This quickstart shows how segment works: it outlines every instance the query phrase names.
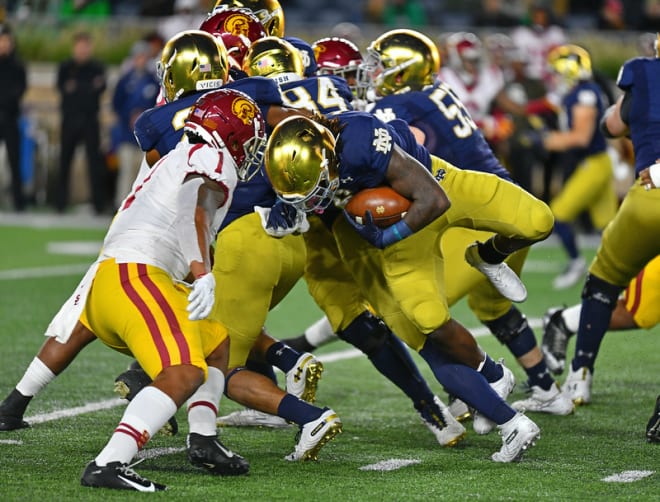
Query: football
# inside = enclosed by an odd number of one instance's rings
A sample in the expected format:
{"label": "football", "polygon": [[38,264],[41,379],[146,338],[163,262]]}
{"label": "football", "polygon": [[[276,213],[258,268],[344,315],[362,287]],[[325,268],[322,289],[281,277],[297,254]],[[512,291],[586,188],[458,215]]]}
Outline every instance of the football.
{"label": "football", "polygon": [[364,224],[364,216],[366,211],[370,211],[373,217],[375,224],[380,227],[387,227],[401,220],[405,215],[411,204],[410,200],[404,197],[388,186],[381,186],[362,190],[354,194],[349,200],[344,209],[360,224]]}

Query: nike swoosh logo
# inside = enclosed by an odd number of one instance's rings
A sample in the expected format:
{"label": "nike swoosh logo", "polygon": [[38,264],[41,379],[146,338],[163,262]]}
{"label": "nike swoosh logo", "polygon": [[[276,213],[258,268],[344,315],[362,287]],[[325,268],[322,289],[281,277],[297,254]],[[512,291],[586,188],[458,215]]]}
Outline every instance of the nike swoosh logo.
{"label": "nike swoosh logo", "polygon": [[234,457],[234,456],[233,452],[230,451],[223,447],[220,443],[216,441],[215,443],[223,452],[228,458],[230,458]]}
{"label": "nike swoosh logo", "polygon": [[137,490],[143,492],[155,492],[155,486],[152,481],[148,486],[147,486],[137,483],[120,475],[118,475],[119,478],[127,484],[133,487]]}

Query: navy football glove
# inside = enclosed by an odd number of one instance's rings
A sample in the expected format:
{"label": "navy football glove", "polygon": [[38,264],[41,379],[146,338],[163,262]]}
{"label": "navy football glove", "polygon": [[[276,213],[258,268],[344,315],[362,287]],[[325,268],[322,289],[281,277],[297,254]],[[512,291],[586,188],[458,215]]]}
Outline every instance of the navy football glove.
{"label": "navy football glove", "polygon": [[353,227],[358,233],[363,238],[379,249],[383,249],[413,234],[413,232],[403,219],[388,227],[382,228],[376,225],[373,220],[373,217],[370,211],[366,211],[364,217],[364,224],[357,223],[353,217],[344,210],[344,215]]}

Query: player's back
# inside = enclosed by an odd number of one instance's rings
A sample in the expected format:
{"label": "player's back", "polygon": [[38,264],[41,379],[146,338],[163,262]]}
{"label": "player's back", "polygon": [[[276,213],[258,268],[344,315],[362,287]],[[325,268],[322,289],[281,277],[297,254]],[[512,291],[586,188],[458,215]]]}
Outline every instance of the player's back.
{"label": "player's back", "polygon": [[285,105],[295,108],[300,108],[325,115],[353,110],[351,103],[354,97],[351,90],[345,80],[333,75],[324,75],[305,78],[280,84],[280,87]]}

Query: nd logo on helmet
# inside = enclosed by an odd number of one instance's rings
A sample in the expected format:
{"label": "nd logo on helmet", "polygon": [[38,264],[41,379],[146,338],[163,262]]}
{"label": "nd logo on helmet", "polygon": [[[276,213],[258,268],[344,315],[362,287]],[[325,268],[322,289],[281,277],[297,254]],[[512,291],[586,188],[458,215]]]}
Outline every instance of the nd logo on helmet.
{"label": "nd logo on helmet", "polygon": [[242,98],[236,98],[232,103],[232,113],[242,121],[246,125],[251,124],[256,115],[257,111],[255,105],[250,102],[246,99]]}
{"label": "nd logo on helmet", "polygon": [[230,16],[225,20],[224,27],[224,31],[233,35],[239,35],[248,36],[249,32],[249,19],[244,15],[240,13],[237,13]]}

